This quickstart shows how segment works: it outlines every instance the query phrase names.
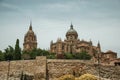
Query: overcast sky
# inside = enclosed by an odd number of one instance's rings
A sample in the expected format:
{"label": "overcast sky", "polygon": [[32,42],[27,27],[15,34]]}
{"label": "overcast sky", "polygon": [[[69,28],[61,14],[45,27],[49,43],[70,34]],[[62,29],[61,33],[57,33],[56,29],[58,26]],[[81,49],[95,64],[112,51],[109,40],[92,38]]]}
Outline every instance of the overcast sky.
{"label": "overcast sky", "polygon": [[34,31],[37,36],[38,47],[44,49],[49,49],[51,39],[55,42],[59,37],[63,40],[65,39],[65,35],[67,31],[70,27],[71,21],[74,27],[74,28],[78,33],[80,40],[83,39],[89,41],[90,39],[93,41],[93,45],[97,46],[98,41],[100,41],[102,51],[106,52],[107,50],[111,50],[118,53],[119,58],[120,56],[120,0],[0,0],[0,50],[3,50],[9,46],[7,45],[10,45],[14,47],[17,37],[20,41],[20,47],[23,48],[23,42],[25,33],[27,32],[30,24],[30,20],[32,20],[33,31]]}

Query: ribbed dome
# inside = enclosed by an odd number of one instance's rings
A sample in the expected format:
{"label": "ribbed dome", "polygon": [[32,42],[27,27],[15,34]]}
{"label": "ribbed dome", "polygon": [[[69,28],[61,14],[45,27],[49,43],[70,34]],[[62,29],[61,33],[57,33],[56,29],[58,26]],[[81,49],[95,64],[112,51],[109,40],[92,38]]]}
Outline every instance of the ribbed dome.
{"label": "ribbed dome", "polygon": [[71,23],[70,29],[67,31],[66,36],[68,35],[75,34],[77,37],[78,35],[78,34],[76,30],[74,29],[72,24]]}

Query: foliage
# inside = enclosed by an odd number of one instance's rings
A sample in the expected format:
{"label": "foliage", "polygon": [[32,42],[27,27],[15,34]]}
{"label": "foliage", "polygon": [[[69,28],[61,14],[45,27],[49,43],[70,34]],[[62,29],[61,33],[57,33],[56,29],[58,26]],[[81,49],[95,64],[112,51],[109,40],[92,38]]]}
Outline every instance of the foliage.
{"label": "foliage", "polygon": [[51,58],[55,57],[49,53],[49,52],[45,50],[39,49],[34,48],[32,51],[23,51],[22,54],[22,58],[25,59],[35,59],[37,55],[38,56],[47,56],[49,58],[53,57]]}
{"label": "foliage", "polygon": [[72,75],[64,75],[57,79],[60,80],[97,80],[97,78],[93,75],[89,74],[85,74],[79,77],[75,77]]}
{"label": "foliage", "polygon": [[69,53],[65,53],[65,55],[64,53],[65,59],[73,59],[74,58],[73,54]]}
{"label": "foliage", "polygon": [[64,58],[67,59],[75,59],[86,60],[90,60],[91,59],[91,55],[90,55],[86,52],[81,52],[79,53],[64,53]]}
{"label": "foliage", "polygon": [[30,57],[30,53],[26,51],[22,51],[22,59],[27,60],[28,60],[32,57]]}
{"label": "foliage", "polygon": [[97,80],[97,78],[93,75],[89,74],[85,74],[81,76],[77,79],[80,80]]}
{"label": "foliage", "polygon": [[90,60],[91,58],[91,56],[86,52],[82,52],[80,53],[75,53],[74,56],[75,59],[86,60]]}
{"label": "foliage", "polygon": [[9,46],[9,47],[5,49],[4,56],[5,60],[13,60],[14,59],[13,55],[14,57],[14,48],[11,46]]}
{"label": "foliage", "polygon": [[0,52],[0,60],[20,60],[21,58],[21,48],[19,46],[19,39],[16,40],[15,50],[12,46],[8,46],[5,50],[4,48],[4,52]]}
{"label": "foliage", "polygon": [[21,49],[19,45],[19,39],[16,40],[15,48],[11,47],[13,46],[9,46],[3,51],[5,52],[0,51],[0,61],[3,60],[14,60],[29,59],[35,59],[37,55],[38,56],[45,56],[49,59],[57,59],[55,58],[60,59],[75,59],[86,60],[90,60],[91,58],[91,57],[87,52],[73,53],[63,53],[61,54],[51,53],[46,50],[44,50],[37,48],[39,49],[34,48],[33,50],[29,51],[21,51]]}
{"label": "foliage", "polygon": [[19,46],[19,39],[17,39],[16,42],[14,55],[14,59],[16,60],[20,60],[21,58],[21,48]]}
{"label": "foliage", "polygon": [[3,61],[4,59],[4,55],[2,51],[0,51],[0,61]]}
{"label": "foliage", "polygon": [[57,54],[57,59],[64,59],[64,54]]}
{"label": "foliage", "polygon": [[50,54],[49,53],[47,50],[41,50],[41,54],[42,56],[46,56]]}
{"label": "foliage", "polygon": [[61,76],[58,80],[75,80],[75,77],[72,75],[63,75],[65,76]]}
{"label": "foliage", "polygon": [[54,53],[49,53],[49,55],[47,55],[47,58],[50,59],[55,59],[56,58],[56,54]]}

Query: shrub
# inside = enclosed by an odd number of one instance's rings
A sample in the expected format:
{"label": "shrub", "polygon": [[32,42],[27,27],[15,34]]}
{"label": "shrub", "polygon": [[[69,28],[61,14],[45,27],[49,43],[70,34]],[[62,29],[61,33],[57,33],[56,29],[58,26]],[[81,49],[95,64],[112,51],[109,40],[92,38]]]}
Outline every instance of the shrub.
{"label": "shrub", "polygon": [[75,77],[72,75],[63,75],[65,76],[61,76],[58,80],[75,80]]}
{"label": "shrub", "polygon": [[97,80],[97,78],[93,75],[89,74],[85,74],[81,76],[76,80]]}
{"label": "shrub", "polygon": [[72,54],[70,53],[66,53],[64,55],[66,60],[67,59],[73,59],[74,58]]}

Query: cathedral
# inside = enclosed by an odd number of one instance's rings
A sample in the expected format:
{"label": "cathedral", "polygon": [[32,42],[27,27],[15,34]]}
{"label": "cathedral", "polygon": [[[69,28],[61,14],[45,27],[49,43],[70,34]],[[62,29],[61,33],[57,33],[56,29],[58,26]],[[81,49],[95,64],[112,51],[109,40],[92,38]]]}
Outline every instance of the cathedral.
{"label": "cathedral", "polygon": [[26,33],[24,37],[24,40],[23,47],[24,45],[23,50],[26,51],[30,51],[35,48],[37,48],[37,38],[35,34],[32,29],[32,23],[30,23],[29,29],[27,33]]}
{"label": "cathedral", "polygon": [[92,60],[96,61],[94,62],[98,61],[97,58],[98,60],[98,55],[99,57],[101,60],[101,61],[112,60],[113,60],[117,58],[117,53],[114,52],[109,50],[110,51],[104,52],[101,51],[101,47],[99,41],[98,44],[95,46],[93,45],[91,40],[89,41],[82,40],[78,39],[78,34],[76,30],[74,28],[72,24],[71,23],[70,28],[66,33],[66,38],[63,42],[61,39],[62,38],[58,38],[56,42],[51,41],[50,46],[50,52],[52,53],[56,53],[56,55],[67,53],[71,53],[73,54],[75,53],[86,52],[92,56]]}
{"label": "cathedral", "polygon": [[[98,61],[98,57],[99,55],[99,59],[101,60],[101,64],[103,61],[103,63],[107,62],[108,63],[111,61],[112,62],[116,61],[114,60],[118,61],[117,58],[117,53],[110,50],[106,52],[102,52],[101,49],[100,43],[98,42],[99,43],[95,46],[93,45],[91,40],[89,41],[81,40],[78,38],[78,34],[76,30],[74,28],[72,24],[71,23],[70,28],[66,33],[66,38],[63,42],[59,37],[56,42],[51,41],[50,45],[50,49],[49,52],[51,53],[55,53],[57,55],[66,53],[70,53],[72,54],[77,53],[86,52],[90,55],[92,56],[92,60],[95,62]],[[23,50],[24,51],[30,51],[34,49],[35,48],[37,48],[37,38],[32,28],[32,23],[30,23],[29,29],[25,35],[24,37]]]}
{"label": "cathedral", "polygon": [[84,51],[88,53],[92,56],[95,55],[96,52],[99,52],[100,54],[101,50],[100,43],[98,42],[97,46],[95,46],[93,45],[91,40],[89,41],[82,40],[78,39],[78,34],[76,30],[74,29],[72,24],[71,23],[70,28],[66,33],[66,38],[63,42],[59,37],[57,41],[57,42],[54,43],[52,40],[50,46],[50,51],[53,53],[61,54],[64,53],[79,53]]}

